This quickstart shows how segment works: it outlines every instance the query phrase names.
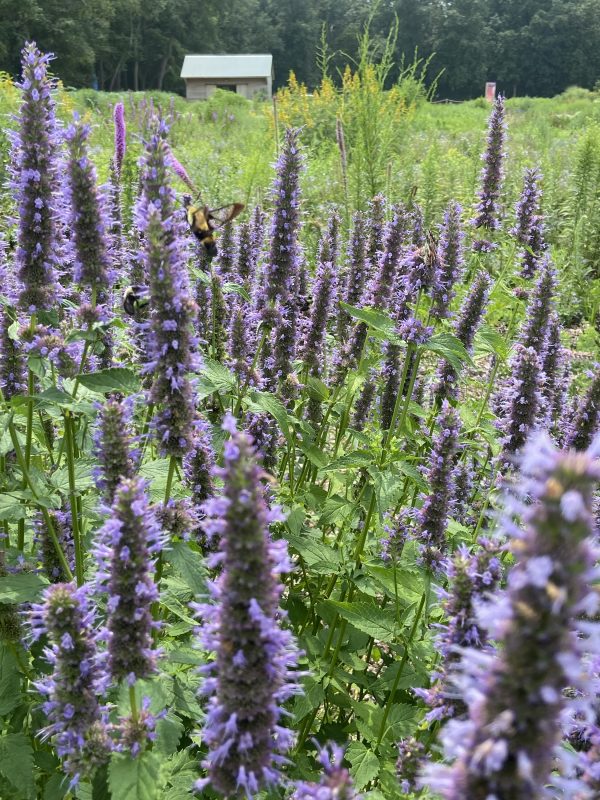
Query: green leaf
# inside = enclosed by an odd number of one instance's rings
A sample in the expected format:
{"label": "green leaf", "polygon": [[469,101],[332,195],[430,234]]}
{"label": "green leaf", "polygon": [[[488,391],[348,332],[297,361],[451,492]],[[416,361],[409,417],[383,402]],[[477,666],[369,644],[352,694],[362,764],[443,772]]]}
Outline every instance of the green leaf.
{"label": "green leaf", "polygon": [[5,520],[10,522],[14,522],[23,519],[27,516],[26,511],[26,507],[16,499],[14,495],[8,494],[0,494],[0,520]]}
{"label": "green leaf", "polygon": [[398,639],[398,630],[395,619],[395,612],[390,609],[383,609],[377,605],[364,602],[345,602],[330,600],[326,600],[317,605],[332,609],[349,622],[358,630],[370,636],[377,641],[391,643]]}
{"label": "green leaf", "polygon": [[8,714],[22,702],[21,687],[21,676],[17,660],[12,652],[6,647],[0,648],[0,715],[3,716]]}
{"label": "green leaf", "polygon": [[254,390],[245,398],[245,404],[250,411],[259,412],[265,412],[274,417],[278,424],[287,441],[291,441],[291,435],[290,418],[283,404],[276,398],[272,395],[266,392],[261,392]]}
{"label": "green leaf", "polygon": [[[47,782],[44,788],[43,800],[62,800],[67,795],[69,787],[69,778],[62,774],[53,774]],[[94,795],[92,800],[105,800],[99,795],[97,799]]]}
{"label": "green leaf", "polygon": [[462,342],[456,337],[447,333],[440,333],[431,337],[422,347],[425,350],[433,352],[448,361],[455,371],[459,372],[464,362],[472,365],[472,361]]}
{"label": "green leaf", "polygon": [[52,386],[35,396],[39,404],[46,406],[52,405],[67,406],[73,406],[73,397],[69,394],[53,386]]}
{"label": "green leaf", "polygon": [[396,331],[396,324],[392,318],[387,314],[379,310],[367,306],[359,308],[341,302],[340,306],[350,314],[353,318],[365,323],[370,328],[370,334],[377,338],[400,344],[403,343]]}
{"label": "green leaf", "polygon": [[373,751],[365,746],[362,742],[354,741],[348,747],[346,753],[346,757],[352,766],[351,773],[354,780],[355,788],[359,791],[378,775],[380,770],[380,764],[378,759]]}
{"label": "green leaf", "polygon": [[294,706],[294,714],[297,721],[301,720],[316,708],[318,708],[325,699],[325,694],[322,684],[314,678],[309,676],[302,681],[302,694],[297,696]]}
{"label": "green leaf", "polygon": [[233,390],[237,384],[236,375],[219,362],[205,356],[200,374],[203,380],[213,387],[212,391],[223,392],[227,392]]}
{"label": "green leaf", "polygon": [[159,719],[156,725],[156,739],[154,747],[156,750],[165,755],[170,755],[176,752],[178,744],[184,729],[184,726],[180,719],[173,714],[169,713],[166,717]]}
{"label": "green leaf", "polygon": [[[292,549],[298,553],[312,570],[317,566],[322,565],[327,568],[326,574],[330,574],[337,571],[339,567],[339,553],[325,543],[308,533],[302,534],[289,534],[286,538]],[[318,570],[314,570],[322,574]]]}
{"label": "green leaf", "polygon": [[83,373],[78,376],[79,383],[91,391],[101,394],[116,391],[126,395],[135,393],[140,390],[140,382],[138,377],[131,369],[120,367],[112,367],[92,373]]}
{"label": "green leaf", "polygon": [[[80,492],[94,485],[93,472],[95,461],[88,458],[77,458],[74,463],[75,486]],[[69,492],[69,475],[68,466],[65,465],[53,473],[50,477],[50,482],[58,490],[66,494]]]}
{"label": "green leaf", "polygon": [[0,603],[16,603],[31,602],[38,599],[42,591],[48,584],[48,580],[44,577],[40,575],[31,573],[19,573],[0,577]]}
{"label": "green leaf", "polygon": [[356,450],[340,457],[329,463],[320,471],[324,474],[331,471],[364,467],[368,466],[374,462],[374,456],[371,452],[364,450]]}
{"label": "green leaf", "polygon": [[496,355],[503,361],[507,359],[510,349],[510,340],[503,336],[488,325],[482,325],[475,335],[474,340],[474,351],[475,355],[486,355],[491,354]]}
{"label": "green leaf", "polygon": [[[92,800],[111,800],[111,798],[108,783],[108,767],[105,763],[95,771],[92,783]],[[66,784],[68,788],[68,782]]]}
{"label": "green leaf", "polygon": [[136,758],[122,754],[114,754],[109,767],[109,784],[112,797],[121,800],[158,800],[161,795],[161,784],[159,780],[161,760],[160,754],[154,751],[145,751]]}
{"label": "green leaf", "polygon": [[201,554],[193,550],[187,543],[182,542],[178,542],[173,544],[167,552],[166,557],[168,561],[180,574],[194,595],[202,594],[206,593],[206,570],[203,558]]}
{"label": "green leaf", "polygon": [[4,733],[0,739],[0,772],[20,793],[23,800],[35,800],[37,795],[35,783],[33,750],[29,741],[23,733]]}
{"label": "green leaf", "polygon": [[402,564],[397,565],[394,579],[394,567],[365,563],[363,567],[364,572],[374,578],[377,582],[386,592],[390,598],[395,599],[397,588],[400,602],[407,605],[419,601],[424,591],[422,573],[414,569],[408,568]]}

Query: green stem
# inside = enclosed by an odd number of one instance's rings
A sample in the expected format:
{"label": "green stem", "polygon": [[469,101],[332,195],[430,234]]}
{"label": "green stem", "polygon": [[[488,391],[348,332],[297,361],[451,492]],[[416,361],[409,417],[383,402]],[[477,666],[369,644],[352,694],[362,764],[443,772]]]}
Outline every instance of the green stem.
{"label": "green stem", "polygon": [[130,686],[129,687],[129,696],[131,712],[131,717],[134,724],[137,723],[139,715],[138,716],[137,700],[135,690],[135,684]]}
{"label": "green stem", "polygon": [[58,540],[52,521],[47,508],[39,503],[39,497],[32,482],[22,449],[20,445],[12,417],[8,423],[8,428],[19,465],[25,478],[26,483],[29,487],[35,500],[38,501],[47,529],[67,580],[72,580],[73,576],[63,551]]}
{"label": "green stem", "polygon": [[252,375],[255,373],[256,367],[269,332],[269,328],[263,328],[259,342],[255,353],[249,373],[240,391],[233,414],[233,416],[237,418],[240,410],[243,398],[248,388]]}
{"label": "green stem", "polygon": [[84,581],[83,558],[76,492],[75,475],[75,460],[72,421],[72,415],[70,411],[65,410],[64,415],[66,450],[69,487],[69,496],[75,556],[75,569],[77,585],[81,586]]}
{"label": "green stem", "polygon": [[393,704],[393,700],[409,656],[409,647],[412,643],[425,603],[429,591],[425,591],[422,596],[420,602],[408,639],[405,643],[404,653],[387,700],[381,723],[376,747],[379,747],[385,733],[387,721]]}

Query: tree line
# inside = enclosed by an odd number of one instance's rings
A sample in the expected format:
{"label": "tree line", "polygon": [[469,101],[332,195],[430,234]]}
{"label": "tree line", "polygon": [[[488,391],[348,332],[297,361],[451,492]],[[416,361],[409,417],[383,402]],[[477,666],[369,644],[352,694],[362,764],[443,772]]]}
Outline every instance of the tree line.
{"label": "tree line", "polygon": [[506,95],[554,95],[572,84],[592,88],[600,77],[600,0],[362,0],[215,0],[0,0],[0,70],[18,75],[20,50],[25,40],[35,39],[41,48],[55,52],[54,70],[67,86],[99,88],[103,90],[185,90],[179,75],[185,53],[273,52],[277,86],[286,83],[290,70],[311,88],[320,81],[322,64],[318,58],[324,36],[327,42],[331,75],[356,55],[357,37],[369,18],[372,41],[384,41],[397,17],[399,26],[395,49],[397,64],[415,57],[430,58],[429,75],[439,75],[438,96],[461,100],[482,95],[484,82],[492,79]]}

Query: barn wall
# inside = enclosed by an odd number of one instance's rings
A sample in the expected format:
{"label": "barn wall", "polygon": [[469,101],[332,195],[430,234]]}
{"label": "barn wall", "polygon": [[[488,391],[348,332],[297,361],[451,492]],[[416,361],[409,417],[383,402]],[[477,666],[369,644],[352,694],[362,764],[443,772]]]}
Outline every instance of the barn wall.
{"label": "barn wall", "polygon": [[186,98],[189,100],[205,100],[214,92],[218,85],[235,86],[237,93],[250,99],[258,92],[265,92],[270,98],[270,81],[265,78],[246,78],[241,77],[234,79],[217,79],[211,78],[210,82],[201,78],[186,78]]}

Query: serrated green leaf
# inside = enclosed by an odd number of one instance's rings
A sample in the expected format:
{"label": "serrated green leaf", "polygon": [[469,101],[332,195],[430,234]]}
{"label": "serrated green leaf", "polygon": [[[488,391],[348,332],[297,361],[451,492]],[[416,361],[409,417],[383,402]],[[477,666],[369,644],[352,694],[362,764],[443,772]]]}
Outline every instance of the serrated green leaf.
{"label": "serrated green leaf", "polygon": [[147,750],[134,759],[129,754],[113,754],[109,769],[109,784],[112,797],[121,800],[159,800],[162,789],[160,779],[160,767],[161,763],[160,756],[157,752]]}
{"label": "serrated green leaf", "polygon": [[[43,800],[62,800],[67,795],[69,788],[69,779],[67,776],[60,774],[53,774],[47,782],[44,788]],[[103,800],[103,798],[99,797],[97,799],[93,796],[93,800]]]}
{"label": "serrated green leaf", "polygon": [[23,733],[4,733],[0,738],[0,772],[20,793],[23,800],[35,800],[37,794],[36,790],[35,781],[33,750],[29,741]]}
{"label": "serrated green leaf", "polygon": [[[95,463],[92,459],[86,458],[77,458],[74,463],[75,486],[77,490],[82,491],[94,485],[93,470]],[[69,475],[68,466],[66,465],[53,473],[50,477],[50,482],[58,490],[66,494],[69,492]]]}
{"label": "serrated green leaf", "polygon": [[355,307],[342,302],[339,304],[350,316],[357,320],[366,324],[370,329],[369,333],[377,338],[400,344],[402,341],[396,331],[396,322],[387,314],[374,308],[366,306],[361,308]]}
{"label": "serrated green leaf", "polygon": [[395,617],[395,611],[388,609],[384,609],[372,603],[362,602],[345,602],[330,600],[326,600],[317,605],[332,609],[349,622],[358,630],[370,636],[377,641],[391,643],[396,641],[399,633]]}
{"label": "serrated green leaf", "polygon": [[474,340],[474,352],[476,356],[482,354],[491,354],[496,355],[503,361],[507,359],[510,349],[510,340],[503,336],[495,330],[487,325],[482,325],[475,335]]}
{"label": "serrated green leaf", "polygon": [[166,554],[167,560],[180,574],[191,591],[195,595],[206,593],[206,581],[207,575],[204,560],[201,554],[195,551],[185,542],[177,542],[172,545]]}
{"label": "serrated green leaf", "polygon": [[156,738],[154,748],[159,752],[165,755],[170,755],[176,752],[178,744],[184,729],[184,726],[180,719],[173,714],[169,713],[166,717],[159,719],[156,725]]}
{"label": "serrated green leaf", "polygon": [[134,394],[140,390],[140,382],[138,377],[132,370],[122,367],[112,367],[92,373],[84,373],[78,376],[79,383],[91,391],[102,394],[116,391],[125,395]]}
{"label": "serrated green leaf", "polygon": [[27,517],[26,508],[13,494],[0,494],[0,520],[14,522]]}
{"label": "serrated green leaf", "polygon": [[37,600],[43,590],[48,584],[48,580],[44,577],[40,575],[31,573],[18,573],[0,577],[0,603],[9,603],[16,604],[26,602],[32,602]]}
{"label": "serrated green leaf", "polygon": [[402,564],[396,565],[396,573],[394,578],[394,567],[376,564],[364,563],[363,568],[364,572],[376,580],[379,585],[383,588],[390,598],[395,598],[397,589],[400,602],[407,605],[418,602],[422,595],[424,590],[422,573],[417,570],[409,568]]}
{"label": "serrated green leaf", "polygon": [[206,380],[213,388],[213,391],[226,392],[233,390],[237,385],[237,379],[234,373],[219,362],[205,356],[200,374],[202,379]]}
{"label": "serrated green leaf", "polygon": [[297,535],[293,534],[289,534],[286,538],[291,547],[301,556],[309,567],[314,567],[314,565],[324,562],[330,566],[330,571],[335,572],[339,566],[339,553],[325,543],[311,535],[307,533]]}
{"label": "serrated green leaf", "polygon": [[320,706],[324,700],[325,696],[323,685],[313,677],[308,677],[303,680],[302,685],[302,694],[297,696],[294,706],[294,714],[297,721],[300,721],[312,711]]}
{"label": "serrated green leaf", "polygon": [[3,716],[8,714],[22,702],[21,685],[22,679],[17,661],[13,653],[6,647],[0,648],[0,715]]}
{"label": "serrated green leaf", "polygon": [[259,412],[265,412],[274,417],[287,441],[291,441],[291,420],[283,404],[274,396],[266,392],[260,392],[255,390],[249,393],[244,402],[249,411]]}
{"label": "serrated green leaf", "polygon": [[354,741],[348,747],[346,753],[346,757],[352,766],[351,773],[355,784],[355,788],[359,791],[378,775],[380,770],[380,764],[379,760],[373,751],[365,746],[362,742]]}
{"label": "serrated green leaf", "polygon": [[368,466],[374,462],[375,457],[371,452],[364,450],[357,450],[346,454],[330,462],[319,471],[324,474],[330,471],[364,467]]}
{"label": "serrated green leaf", "polygon": [[440,333],[431,337],[422,347],[422,349],[435,353],[443,358],[453,367],[456,372],[459,372],[463,364],[467,363],[472,365],[472,361],[462,342],[452,334],[444,333]]}

